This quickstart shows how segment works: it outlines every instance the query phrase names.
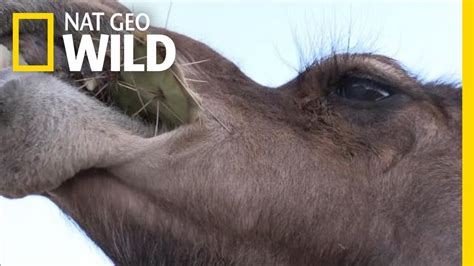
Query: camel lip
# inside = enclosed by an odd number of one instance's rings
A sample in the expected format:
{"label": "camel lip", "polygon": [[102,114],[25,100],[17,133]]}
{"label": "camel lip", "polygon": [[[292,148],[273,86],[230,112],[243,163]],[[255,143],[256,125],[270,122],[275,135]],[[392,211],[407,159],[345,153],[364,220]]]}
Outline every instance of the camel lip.
{"label": "camel lip", "polygon": [[100,168],[90,168],[92,169],[83,170],[78,173],[74,176],[64,181],[58,186],[55,188],[45,192],[42,194],[50,195],[54,196],[62,193],[64,189],[69,190],[74,189],[74,186],[79,185],[100,183],[105,184],[109,184],[120,185],[121,187],[125,187],[129,189],[134,189],[128,185],[107,170]]}
{"label": "camel lip", "polygon": [[[59,200],[60,201],[73,191],[83,184],[86,184],[90,182],[115,182],[119,181],[115,178],[113,178],[111,174],[103,174],[108,172],[104,170],[96,168],[81,171],[74,176],[65,180],[56,187],[50,190],[46,191],[40,194],[48,198],[49,198],[55,202]],[[90,179],[94,178],[94,180]]]}
{"label": "camel lip", "polygon": [[148,222],[153,223],[153,219],[148,220],[155,215],[148,215],[156,210],[155,204],[156,200],[154,196],[133,186],[123,181],[104,169],[90,169],[82,171],[72,178],[64,181],[59,187],[41,194],[52,201],[63,209],[66,214],[74,216],[77,211],[94,209],[93,213],[98,214],[106,210],[115,210],[124,214],[128,214],[131,220],[141,216],[140,210],[146,207],[150,211],[144,216]]}

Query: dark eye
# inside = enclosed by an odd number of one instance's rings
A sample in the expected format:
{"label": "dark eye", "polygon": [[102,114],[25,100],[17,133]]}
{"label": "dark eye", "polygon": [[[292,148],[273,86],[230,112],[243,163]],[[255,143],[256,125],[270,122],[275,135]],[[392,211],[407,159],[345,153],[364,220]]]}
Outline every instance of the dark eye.
{"label": "dark eye", "polygon": [[371,102],[376,102],[384,99],[391,96],[393,93],[393,89],[391,86],[369,79],[365,78],[353,77],[346,77],[341,80],[337,85],[335,92],[338,96],[353,100]]}

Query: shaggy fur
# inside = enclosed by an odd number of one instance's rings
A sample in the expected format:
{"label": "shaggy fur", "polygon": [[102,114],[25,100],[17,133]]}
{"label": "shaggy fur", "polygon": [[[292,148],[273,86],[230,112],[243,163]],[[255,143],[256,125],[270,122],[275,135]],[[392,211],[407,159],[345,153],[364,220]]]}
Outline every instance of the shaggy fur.
{"label": "shaggy fur", "polygon": [[[262,86],[249,79],[233,64],[203,44],[181,35],[162,29],[153,29],[158,33],[166,34],[175,41],[180,62],[207,61],[192,66],[187,78],[206,81],[193,84],[192,89],[202,98],[204,109],[198,122],[152,137],[149,128],[94,100],[54,77],[38,74],[14,74],[7,71],[0,74],[0,194],[16,198],[30,194],[44,194],[55,202],[80,225],[114,262],[120,265],[455,265],[461,262],[461,89],[449,84],[422,83],[409,75],[393,60],[379,55],[363,54],[334,55],[312,66],[284,86],[274,89]],[[349,100],[334,93],[341,78],[354,75],[368,77],[390,85],[397,92],[383,101],[369,103]]]}

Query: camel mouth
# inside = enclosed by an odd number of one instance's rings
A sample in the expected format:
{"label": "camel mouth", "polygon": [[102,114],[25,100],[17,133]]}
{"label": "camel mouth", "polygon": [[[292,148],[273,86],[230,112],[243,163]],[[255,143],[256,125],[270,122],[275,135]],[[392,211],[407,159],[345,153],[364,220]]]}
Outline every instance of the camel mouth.
{"label": "camel mouth", "polygon": [[[185,73],[189,73],[189,67],[185,67],[176,61],[168,70],[157,72],[114,72],[110,71],[92,72],[88,71],[80,72],[71,72],[67,69],[57,69],[49,75],[72,86],[70,89],[79,91],[91,98],[95,98],[108,108],[112,109],[118,113],[124,113],[128,116],[133,127],[131,128],[124,124],[117,124],[117,131],[145,138],[149,138],[198,121],[202,109],[200,97],[192,90],[185,77]],[[75,179],[76,172],[63,173],[59,171],[51,170],[45,167],[46,171],[50,171],[44,179],[39,179],[32,184],[19,182],[15,183],[15,188],[10,191],[1,191],[1,194],[9,198],[20,198],[28,195],[45,193],[61,186],[64,180]],[[15,71],[11,68],[11,60],[12,54],[8,47],[0,44],[0,84],[3,83],[2,78]],[[145,63],[146,58],[141,53],[146,51],[146,46],[137,46],[135,57],[135,63]],[[12,168],[11,176],[23,175],[23,172]],[[93,162],[82,168],[75,169],[74,171],[97,166]],[[25,65],[34,63],[25,55],[26,60]],[[58,94],[47,94],[47,97],[58,97]],[[67,101],[58,100],[67,108]],[[49,89],[49,84],[42,85],[45,89]],[[48,178],[57,174],[58,179]],[[134,124],[132,120],[138,121],[140,125]],[[62,116],[61,119],[68,120],[67,116]],[[63,145],[73,144],[71,140]],[[96,105],[102,105],[98,101]],[[20,58],[24,56],[20,53]],[[70,94],[64,94],[62,97]],[[111,121],[102,121],[106,123]]]}
{"label": "camel mouth", "polygon": [[[189,71],[176,61],[168,70],[157,72],[127,72],[123,70],[116,72],[109,71],[93,72],[89,70],[78,72],[70,72],[66,69],[58,68],[52,73],[69,83],[74,85],[87,95],[97,99],[108,106],[115,106],[133,119],[139,117],[147,123],[155,126],[155,136],[160,132],[166,132],[185,124],[191,123],[198,120],[199,113],[202,108],[200,97],[191,88],[184,74]],[[139,64],[146,64],[146,46],[139,36],[135,36],[134,63]],[[12,52],[5,46],[0,43],[0,70],[11,67]],[[165,50],[158,45],[157,62],[163,61],[166,56]],[[27,61],[23,59],[24,55],[20,54],[20,61],[22,65],[28,65]]]}

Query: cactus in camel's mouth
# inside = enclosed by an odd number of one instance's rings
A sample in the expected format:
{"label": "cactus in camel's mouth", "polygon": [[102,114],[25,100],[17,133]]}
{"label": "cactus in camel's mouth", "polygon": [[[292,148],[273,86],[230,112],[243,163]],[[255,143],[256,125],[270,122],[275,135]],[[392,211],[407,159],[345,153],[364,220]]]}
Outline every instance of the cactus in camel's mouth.
{"label": "cactus in camel's mouth", "polygon": [[[132,117],[139,117],[148,122],[156,125],[155,135],[159,129],[169,130],[197,120],[201,106],[199,98],[190,88],[179,65],[175,62],[171,68],[161,72],[127,72],[123,71],[119,72],[104,71],[100,72],[83,71],[79,72],[71,72],[63,66],[56,66],[54,74],[70,83],[74,84],[87,94],[96,98],[107,104],[116,106]],[[135,63],[146,63],[147,47],[141,36],[135,34],[134,59]],[[11,65],[11,52],[4,46],[0,45],[0,69]],[[165,57],[165,48],[157,44],[157,62],[162,62]],[[25,61],[20,54],[20,64],[28,64],[28,56]],[[64,53],[56,53],[60,56],[64,56]],[[110,50],[106,55],[110,57]]]}
{"label": "cactus in camel's mouth", "polygon": [[[176,62],[172,67],[167,70],[160,72],[127,72],[121,71],[116,80],[112,82],[112,87],[110,90],[110,96],[114,103],[131,116],[135,116],[139,115],[149,121],[157,123],[162,122],[164,127],[169,128],[173,128],[196,120],[198,112],[201,107],[199,98],[189,87],[179,66]],[[136,63],[145,63],[147,54],[145,42],[139,37],[135,36],[134,57]],[[165,49],[158,44],[157,62],[162,62],[165,57]]]}

